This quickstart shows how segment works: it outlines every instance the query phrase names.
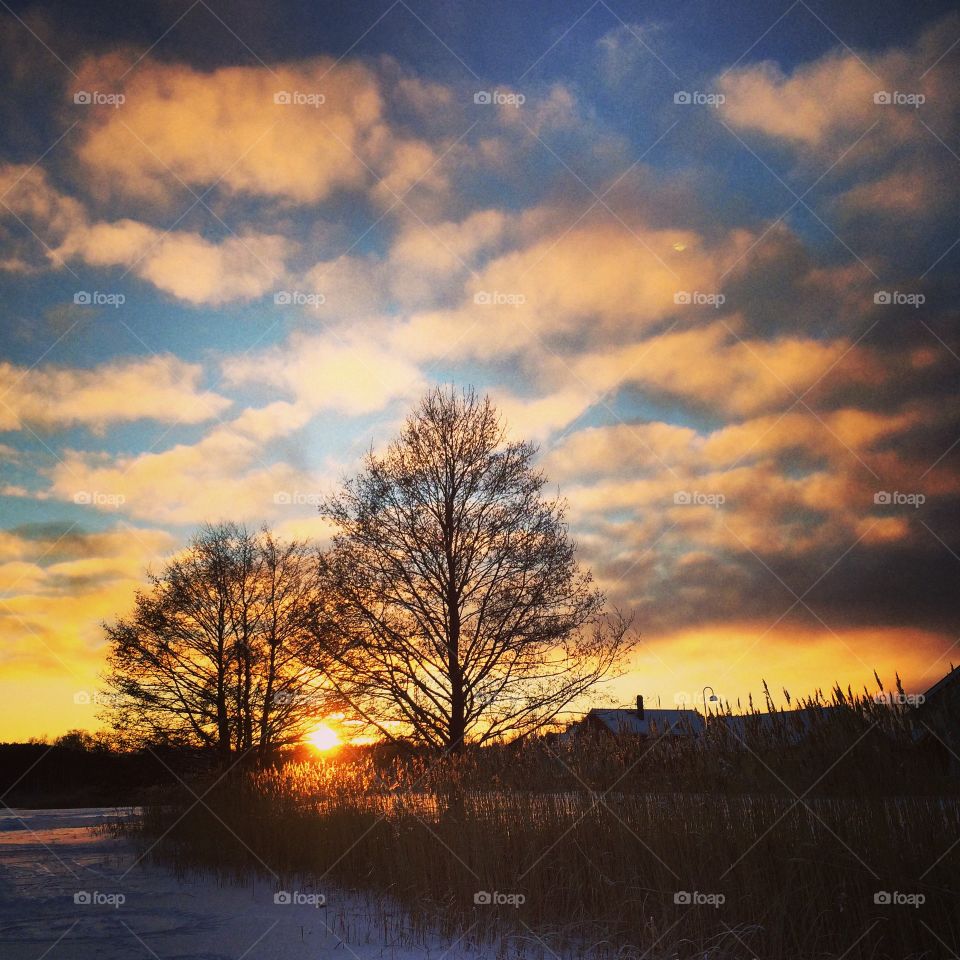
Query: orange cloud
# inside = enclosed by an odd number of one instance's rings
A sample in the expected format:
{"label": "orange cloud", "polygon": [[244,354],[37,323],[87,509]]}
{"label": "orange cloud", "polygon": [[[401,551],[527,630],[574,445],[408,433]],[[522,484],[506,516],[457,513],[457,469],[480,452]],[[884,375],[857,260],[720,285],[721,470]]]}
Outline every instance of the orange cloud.
{"label": "orange cloud", "polygon": [[321,412],[339,412],[351,417],[372,413],[401,397],[414,398],[425,386],[417,368],[380,348],[357,342],[351,345],[330,337],[298,336],[286,346],[268,349],[260,354],[226,359],[223,369],[225,380],[233,385],[257,384],[291,394],[293,398],[243,410],[231,421],[217,425],[198,441],[124,457],[73,450],[65,451],[49,472],[50,485],[44,496],[86,504],[90,508],[163,523],[199,523],[223,518],[253,520],[272,518],[291,519],[291,509],[312,516],[322,491],[320,481],[310,472],[270,453],[267,443],[294,433]]}
{"label": "orange cloud", "polygon": [[238,422],[218,426],[195,444],[178,444],[162,451],[115,457],[67,450],[50,472],[50,497],[89,504],[90,508],[163,523],[194,524],[222,519],[239,520],[261,519],[276,513],[285,493],[316,490],[302,471],[285,462],[265,460],[262,443],[249,419],[242,416]]}
{"label": "orange cloud", "polygon": [[725,119],[737,127],[808,145],[819,145],[838,130],[863,132],[878,118],[872,96],[884,83],[860,59],[851,54],[842,53],[830,55],[800,67],[790,76],[785,75],[774,63],[766,62],[732,70],[719,81],[719,88],[727,100],[720,108]]}
{"label": "orange cloud", "polygon": [[426,384],[419,369],[401,355],[355,335],[348,340],[328,335],[297,335],[287,344],[265,350],[258,354],[229,359],[223,364],[227,382],[238,385],[254,383],[272,387],[295,397],[298,403],[311,412],[333,411],[355,416],[380,410],[396,399],[416,397]]}
{"label": "orange cloud", "polygon": [[45,665],[60,673],[91,673],[91,653],[103,645],[98,623],[130,605],[133,589],[142,583],[145,567],[172,551],[176,539],[166,531],[121,525],[104,532],[86,532],[76,525],[53,526],[50,532],[32,536],[7,530],[5,538],[23,560],[0,565],[0,620],[4,621],[6,638],[1,657],[7,670],[29,670]]}
{"label": "orange cloud", "polygon": [[[835,137],[855,137],[875,125],[875,131],[864,141],[865,154],[875,159],[894,145],[906,143],[918,135],[918,107],[927,123],[950,122],[956,97],[955,68],[943,61],[944,37],[955,37],[960,18],[951,14],[925,28],[912,43],[878,52],[855,51],[849,48],[835,50],[811,62],[800,64],[788,76],[772,61],[735,67],[718,77],[717,86],[727,99],[720,109],[724,119],[736,127],[754,131],[812,149],[828,148]],[[921,101],[906,99],[918,95]]]}
{"label": "orange cloud", "polygon": [[7,531],[0,537],[0,557],[13,552],[24,559],[18,563],[0,563],[0,622],[5,636],[0,656],[0,694],[5,702],[3,738],[24,740],[45,732],[57,735],[71,728],[98,728],[96,704],[87,701],[100,689],[104,647],[101,622],[113,619],[130,607],[134,591],[143,584],[145,568],[160,563],[176,546],[175,538],[166,531],[121,525],[104,532],[89,533],[74,525],[62,525],[42,534],[29,536]]}
{"label": "orange cloud", "polygon": [[[178,181],[194,188],[216,183],[235,194],[275,197],[293,203],[316,202],[339,190],[372,189],[375,197],[388,203],[429,171],[436,157],[432,147],[393,128],[386,117],[380,79],[373,69],[359,62],[322,57],[296,64],[281,64],[270,67],[223,67],[207,73],[179,64],[144,59],[130,75],[110,88],[126,97],[122,108],[90,109],[78,155],[92,181],[104,192],[158,200],[183,191]],[[125,73],[123,58],[113,55],[84,62],[74,86],[92,90]],[[441,174],[434,170],[426,182],[439,190],[444,185]]]}
{"label": "orange cloud", "polygon": [[[689,427],[656,422],[619,424],[580,429],[545,451],[544,464],[547,475],[561,483],[589,554],[602,565],[610,562],[611,544],[658,544],[658,552],[696,549],[735,553],[750,551],[762,556],[802,557],[821,549],[840,551],[861,540],[864,545],[908,544],[926,536],[916,510],[891,511],[874,501],[880,490],[914,491],[929,499],[957,493],[957,482],[929,475],[917,483],[926,466],[906,450],[890,453],[891,440],[908,435],[921,424],[936,422],[936,412],[911,408],[891,415],[850,408],[819,412],[798,408],[781,415],[767,414],[703,433]],[[699,494],[703,502],[677,501],[678,496]]]}
{"label": "orange cloud", "polygon": [[[0,208],[0,219],[12,217],[26,224],[45,250],[46,261],[58,267],[74,260],[96,267],[121,267],[177,298],[196,304],[218,304],[233,300],[257,298],[267,291],[285,286],[285,259],[294,251],[294,244],[282,236],[243,229],[219,242],[209,241],[197,232],[160,229],[128,218],[114,222],[91,222],[83,204],[57,190],[39,168],[8,166],[0,168],[0,193],[6,206]],[[39,270],[43,262],[31,262],[27,253],[9,258],[5,268],[22,271]]]}
{"label": "orange cloud", "polygon": [[608,390],[630,383],[681,397],[697,405],[741,416],[789,405],[845,354],[850,345],[842,340],[824,342],[807,338],[783,336],[776,339],[737,338],[729,324],[711,323],[699,328],[665,334],[612,350],[590,353],[571,362],[572,368],[583,382]]}
{"label": "orange cloud", "polygon": [[951,157],[931,150],[931,136],[943,143],[952,139],[956,129],[957,65],[945,57],[960,22],[954,13],[925,28],[912,43],[878,52],[838,50],[799,66],[787,75],[773,62],[735,67],[717,79],[718,88],[727,98],[719,113],[730,126],[787,142],[802,158],[813,158],[832,171],[835,165],[848,178],[853,170],[859,174],[854,185],[839,195],[842,212],[880,218],[888,226],[890,214],[900,218],[933,215],[957,192]]}
{"label": "orange cloud", "polygon": [[71,230],[53,254],[55,258],[65,260],[80,259],[94,267],[124,266],[158,288],[180,299],[196,304],[218,304],[237,299],[252,299],[283,285],[285,273],[284,261],[293,245],[283,237],[246,231],[217,243],[205,239],[200,234],[180,231],[163,231],[129,219],[113,223],[84,224]]}
{"label": "orange cloud", "polygon": [[158,355],[145,359],[117,360],[89,369],[50,366],[22,368],[0,360],[0,382],[6,387],[0,399],[0,430],[19,430],[26,426],[46,430],[63,429],[80,424],[102,432],[108,424],[148,419],[171,423],[200,423],[215,417],[231,405],[228,399],[213,392],[200,389],[203,368],[169,355]]}
{"label": "orange cloud", "polygon": [[680,293],[720,293],[719,277],[726,263],[733,263],[750,239],[745,232],[728,236],[722,246],[710,246],[692,230],[655,228],[605,221],[570,228],[559,224],[554,231],[544,231],[531,215],[526,228],[535,233],[527,245],[494,258],[468,280],[463,301],[455,310],[417,313],[395,335],[412,351],[428,358],[441,348],[445,354],[454,344],[459,355],[488,356],[525,351],[542,340],[552,343],[567,337],[585,337],[594,342],[637,333],[679,312],[677,298]]}

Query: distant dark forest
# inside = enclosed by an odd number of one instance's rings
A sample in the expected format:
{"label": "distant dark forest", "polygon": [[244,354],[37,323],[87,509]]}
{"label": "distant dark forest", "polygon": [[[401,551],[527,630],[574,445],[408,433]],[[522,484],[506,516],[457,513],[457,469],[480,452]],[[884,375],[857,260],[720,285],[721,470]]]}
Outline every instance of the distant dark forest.
{"label": "distant dark forest", "polygon": [[207,763],[197,751],[159,750],[121,753],[105,749],[90,749],[81,744],[3,743],[0,747],[0,795],[7,806],[26,808],[49,808],[139,804],[147,799],[152,788],[173,786],[177,779],[168,766],[183,775],[193,767],[199,772]]}

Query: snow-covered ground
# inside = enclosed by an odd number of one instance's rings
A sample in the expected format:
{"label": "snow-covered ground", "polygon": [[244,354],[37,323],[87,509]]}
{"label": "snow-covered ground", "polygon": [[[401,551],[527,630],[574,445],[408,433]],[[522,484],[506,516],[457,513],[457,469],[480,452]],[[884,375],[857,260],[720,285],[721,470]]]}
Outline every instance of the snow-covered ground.
{"label": "snow-covered ground", "polygon": [[437,960],[479,956],[455,943],[412,939],[401,915],[384,904],[331,890],[286,884],[287,902],[275,902],[279,884],[252,878],[246,886],[222,884],[210,876],[177,877],[170,870],[149,862],[136,863],[137,853],[128,841],[117,839],[98,827],[130,812],[93,808],[64,810],[24,810],[0,812],[0,956],[5,960],[150,960],[321,960],[328,957],[343,960]]}

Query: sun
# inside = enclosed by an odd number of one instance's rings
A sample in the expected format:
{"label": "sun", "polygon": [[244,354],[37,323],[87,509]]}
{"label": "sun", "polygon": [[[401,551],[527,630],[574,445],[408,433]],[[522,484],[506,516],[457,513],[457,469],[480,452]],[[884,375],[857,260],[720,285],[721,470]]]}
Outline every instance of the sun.
{"label": "sun", "polygon": [[316,749],[320,751],[327,751],[339,746],[342,742],[337,732],[332,728],[325,724],[320,724],[312,730],[307,739],[310,744]]}

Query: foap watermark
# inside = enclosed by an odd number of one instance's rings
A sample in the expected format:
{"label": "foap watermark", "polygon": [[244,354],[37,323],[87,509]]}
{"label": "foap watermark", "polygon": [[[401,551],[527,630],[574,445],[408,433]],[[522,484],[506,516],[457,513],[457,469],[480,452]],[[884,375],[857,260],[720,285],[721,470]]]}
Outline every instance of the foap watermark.
{"label": "foap watermark", "polygon": [[497,90],[489,91],[481,90],[475,92],[473,96],[474,104],[479,105],[511,106],[517,109],[526,102],[526,96],[521,93],[505,92]]}
{"label": "foap watermark", "polygon": [[674,702],[677,707],[684,708],[693,702],[693,699],[690,693],[686,691],[677,691],[674,695]]}
{"label": "foap watermark", "polygon": [[874,493],[873,500],[875,505],[890,506],[912,506],[915,510],[925,503],[926,499],[925,495],[921,493],[907,493],[899,491],[878,491]]}
{"label": "foap watermark", "polygon": [[94,691],[81,690],[74,692],[72,697],[74,705],[80,706],[103,705],[108,705],[114,701],[116,695],[102,691]]}
{"label": "foap watermark", "polygon": [[321,494],[303,492],[299,491],[276,491],[273,496],[273,502],[277,505],[300,505],[319,506],[322,504],[323,498]]}
{"label": "foap watermark", "polygon": [[111,106],[117,109],[126,102],[126,98],[124,94],[120,93],[108,93],[100,91],[82,91],[75,91],[73,95],[73,102],[75,105],[94,106]]}
{"label": "foap watermark", "polygon": [[98,491],[76,491],[73,495],[73,503],[80,505],[91,505],[101,507],[118,508],[127,502],[125,495],[118,493],[110,493]]}
{"label": "foap watermark", "polygon": [[873,901],[875,905],[909,906],[914,908],[918,908],[924,904],[926,899],[925,895],[921,893],[907,893],[896,891],[878,891],[874,893]]}
{"label": "foap watermark", "polygon": [[722,293],[710,293],[698,291],[676,291],[674,294],[674,303],[678,305],[703,305],[712,306],[716,309],[725,303],[727,297]]}
{"label": "foap watermark", "polygon": [[112,293],[97,291],[76,291],[73,296],[73,303],[76,305],[87,306],[110,306],[117,308],[126,302],[126,298],[124,294],[120,293]]}
{"label": "foap watermark", "polygon": [[686,505],[709,506],[718,509],[725,503],[726,499],[724,495],[719,493],[708,493],[697,491],[688,491],[682,490],[674,493],[673,498],[674,505]]}
{"label": "foap watermark", "polygon": [[126,901],[126,896],[122,893],[106,893],[98,891],[78,891],[73,894],[73,901],[75,905],[86,906],[108,906],[118,910]]}
{"label": "foap watermark", "polygon": [[318,908],[326,905],[326,897],[322,894],[297,891],[279,891],[274,894],[273,901],[275,905],[306,905]]}
{"label": "foap watermark", "polygon": [[723,893],[708,893],[697,891],[676,891],[673,896],[673,901],[675,905],[691,906],[711,906],[716,909],[725,903],[726,898]]}
{"label": "foap watermark", "polygon": [[918,93],[911,93],[893,90],[895,91],[878,91],[873,94],[873,104],[880,105],[910,106],[916,109],[927,101],[924,94]]}
{"label": "foap watermark", "polygon": [[881,290],[874,293],[873,301],[875,305],[902,305],[911,306],[917,308],[925,303],[925,295],[921,293],[910,293],[899,291],[889,291]]}
{"label": "foap watermark", "polygon": [[724,94],[720,93],[697,91],[675,91],[673,97],[674,104],[685,105],[711,106],[715,108],[727,102]]}
{"label": "foap watermark", "polygon": [[288,291],[277,291],[274,295],[274,304],[280,306],[306,306],[316,308],[326,303],[326,298],[324,294],[316,292]]}
{"label": "foap watermark", "polygon": [[511,906],[517,909],[526,902],[526,895],[519,893],[504,893],[497,891],[489,891],[481,890],[474,893],[473,900],[475,905]]}
{"label": "foap watermark", "polygon": [[879,704],[888,704],[892,706],[909,706],[914,707],[919,706],[926,702],[926,697],[922,694],[907,694],[898,692],[882,692],[875,695],[874,701]]}
{"label": "foap watermark", "polygon": [[480,291],[474,294],[474,303],[478,305],[487,306],[493,305],[498,306],[502,305],[517,306],[525,303],[526,299],[525,295],[520,293],[512,293],[497,291]]}
{"label": "foap watermark", "polygon": [[325,95],[319,92],[287,91],[276,91],[273,96],[273,101],[275,105],[308,106],[314,108],[318,108],[323,105],[326,101]]}

